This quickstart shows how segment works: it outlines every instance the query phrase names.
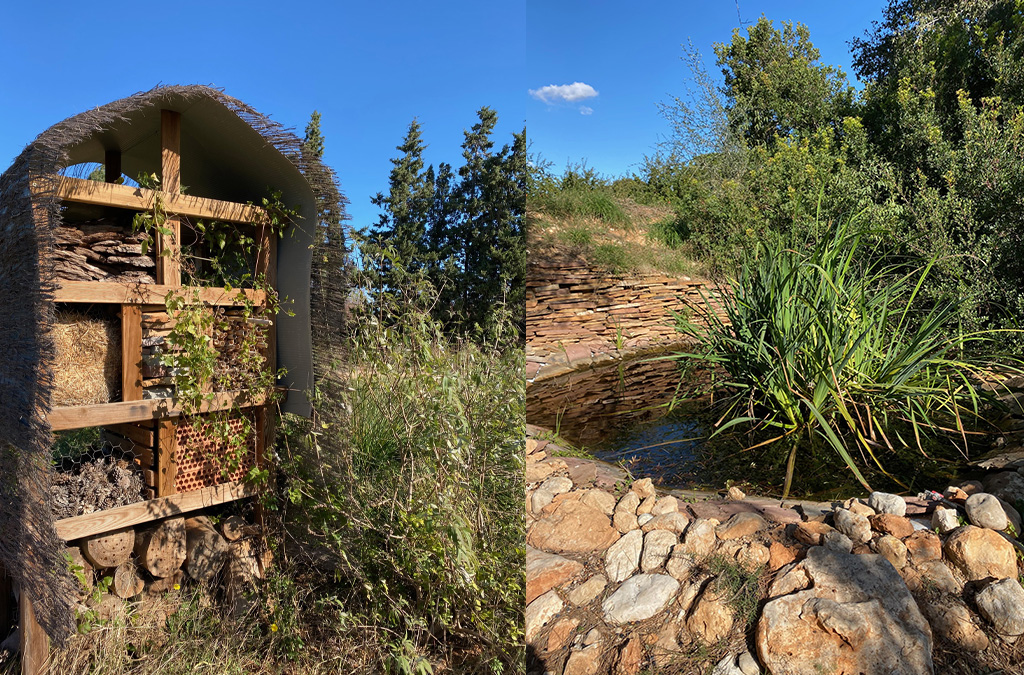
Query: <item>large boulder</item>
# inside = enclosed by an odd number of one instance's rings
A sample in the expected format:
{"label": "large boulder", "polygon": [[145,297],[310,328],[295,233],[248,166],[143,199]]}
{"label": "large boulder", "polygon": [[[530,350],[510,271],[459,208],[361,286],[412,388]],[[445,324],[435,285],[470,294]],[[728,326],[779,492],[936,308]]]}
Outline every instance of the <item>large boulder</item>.
{"label": "large boulder", "polygon": [[991,577],[998,579],[1016,577],[1017,564],[1013,546],[998,533],[992,530],[969,525],[959,528],[951,533],[944,545],[944,551],[948,560],[963,572],[964,576],[970,581],[982,580]]}
{"label": "large boulder", "polygon": [[541,518],[531,527],[526,542],[536,548],[553,552],[586,553],[604,550],[619,539],[619,534],[603,512],[579,501],[562,501],[552,511]]}
{"label": "large boulder", "polygon": [[774,598],[765,605],[757,627],[756,640],[760,660],[773,675],[816,675],[826,672],[836,675],[933,675],[931,629],[902,579],[889,562],[879,555],[852,555],[817,547],[809,550],[806,558],[774,583],[769,595]]}

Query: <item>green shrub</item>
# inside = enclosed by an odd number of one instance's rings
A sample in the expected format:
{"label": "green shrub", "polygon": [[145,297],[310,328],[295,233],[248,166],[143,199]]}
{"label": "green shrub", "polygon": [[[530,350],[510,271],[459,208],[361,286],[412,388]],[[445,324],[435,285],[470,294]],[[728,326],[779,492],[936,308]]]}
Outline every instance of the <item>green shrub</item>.
{"label": "green shrub", "polygon": [[[968,349],[982,350],[993,345],[992,333],[960,333],[948,328],[956,323],[957,303],[950,298],[919,309],[918,297],[933,265],[909,270],[876,262],[880,257],[862,246],[863,236],[852,219],[818,242],[791,248],[778,243],[767,243],[744,262],[738,276],[730,281],[731,291],[718,298],[707,297],[694,313],[695,321],[680,318],[679,329],[702,343],[701,351],[677,356],[717,365],[726,371],[733,390],[726,419],[716,434],[741,424],[774,431],[774,437],[760,445],[782,442],[788,445],[789,455],[783,492],[787,496],[791,487],[797,449],[803,436],[814,446],[822,440],[839,455],[864,487],[870,487],[852,457],[856,449],[885,472],[875,452],[880,448],[915,447],[922,451],[921,436],[955,428],[966,445],[964,420],[978,417],[982,397],[971,378],[995,364],[989,359],[964,356]],[[904,423],[909,431],[905,438],[899,430]]]}

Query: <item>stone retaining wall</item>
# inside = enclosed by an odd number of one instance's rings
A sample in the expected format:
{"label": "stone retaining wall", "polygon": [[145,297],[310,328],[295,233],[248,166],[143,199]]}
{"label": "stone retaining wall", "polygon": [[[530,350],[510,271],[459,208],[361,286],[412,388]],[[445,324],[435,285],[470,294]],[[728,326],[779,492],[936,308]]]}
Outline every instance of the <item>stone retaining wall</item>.
{"label": "stone retaining wall", "polygon": [[703,303],[701,292],[715,294],[715,288],[705,281],[687,277],[675,278],[660,274],[614,275],[590,265],[583,258],[564,256],[531,262],[526,277],[526,310],[527,378],[534,379],[546,366],[571,365],[591,359],[596,355],[639,352],[681,342],[681,336],[676,330],[672,311],[684,311],[688,304]]}

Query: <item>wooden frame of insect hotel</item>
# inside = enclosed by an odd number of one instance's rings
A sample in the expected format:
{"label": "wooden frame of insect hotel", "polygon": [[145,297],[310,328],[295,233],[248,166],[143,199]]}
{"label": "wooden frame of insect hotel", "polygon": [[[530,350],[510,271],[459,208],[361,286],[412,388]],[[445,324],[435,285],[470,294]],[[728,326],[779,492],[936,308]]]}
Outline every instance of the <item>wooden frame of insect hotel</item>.
{"label": "wooden frame of insect hotel", "polygon": [[[311,407],[304,393],[313,382],[310,317],[311,257],[325,237],[317,230],[323,207],[344,208],[333,175],[287,130],[221,91],[201,86],[156,88],[77,115],[53,126],[31,143],[0,178],[0,470],[0,641],[19,624],[23,672],[45,672],[49,640],[61,645],[74,631],[81,580],[74,562],[119,572],[122,558],[132,556],[125,594],[175,578],[183,562],[181,523],[201,509],[253,496],[272,441],[277,410],[308,416]],[[90,439],[84,452],[76,434]]]}

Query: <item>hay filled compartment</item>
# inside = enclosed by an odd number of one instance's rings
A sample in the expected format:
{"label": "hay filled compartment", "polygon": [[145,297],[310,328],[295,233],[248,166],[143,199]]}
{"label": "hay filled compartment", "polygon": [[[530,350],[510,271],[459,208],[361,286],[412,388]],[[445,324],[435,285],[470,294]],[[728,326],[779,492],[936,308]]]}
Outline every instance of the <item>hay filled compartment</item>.
{"label": "hay filled compartment", "polygon": [[120,320],[115,308],[100,306],[89,307],[57,305],[53,330],[54,352],[53,372],[54,386],[51,402],[52,407],[65,407],[107,403],[120,400],[122,371],[121,330]]}

